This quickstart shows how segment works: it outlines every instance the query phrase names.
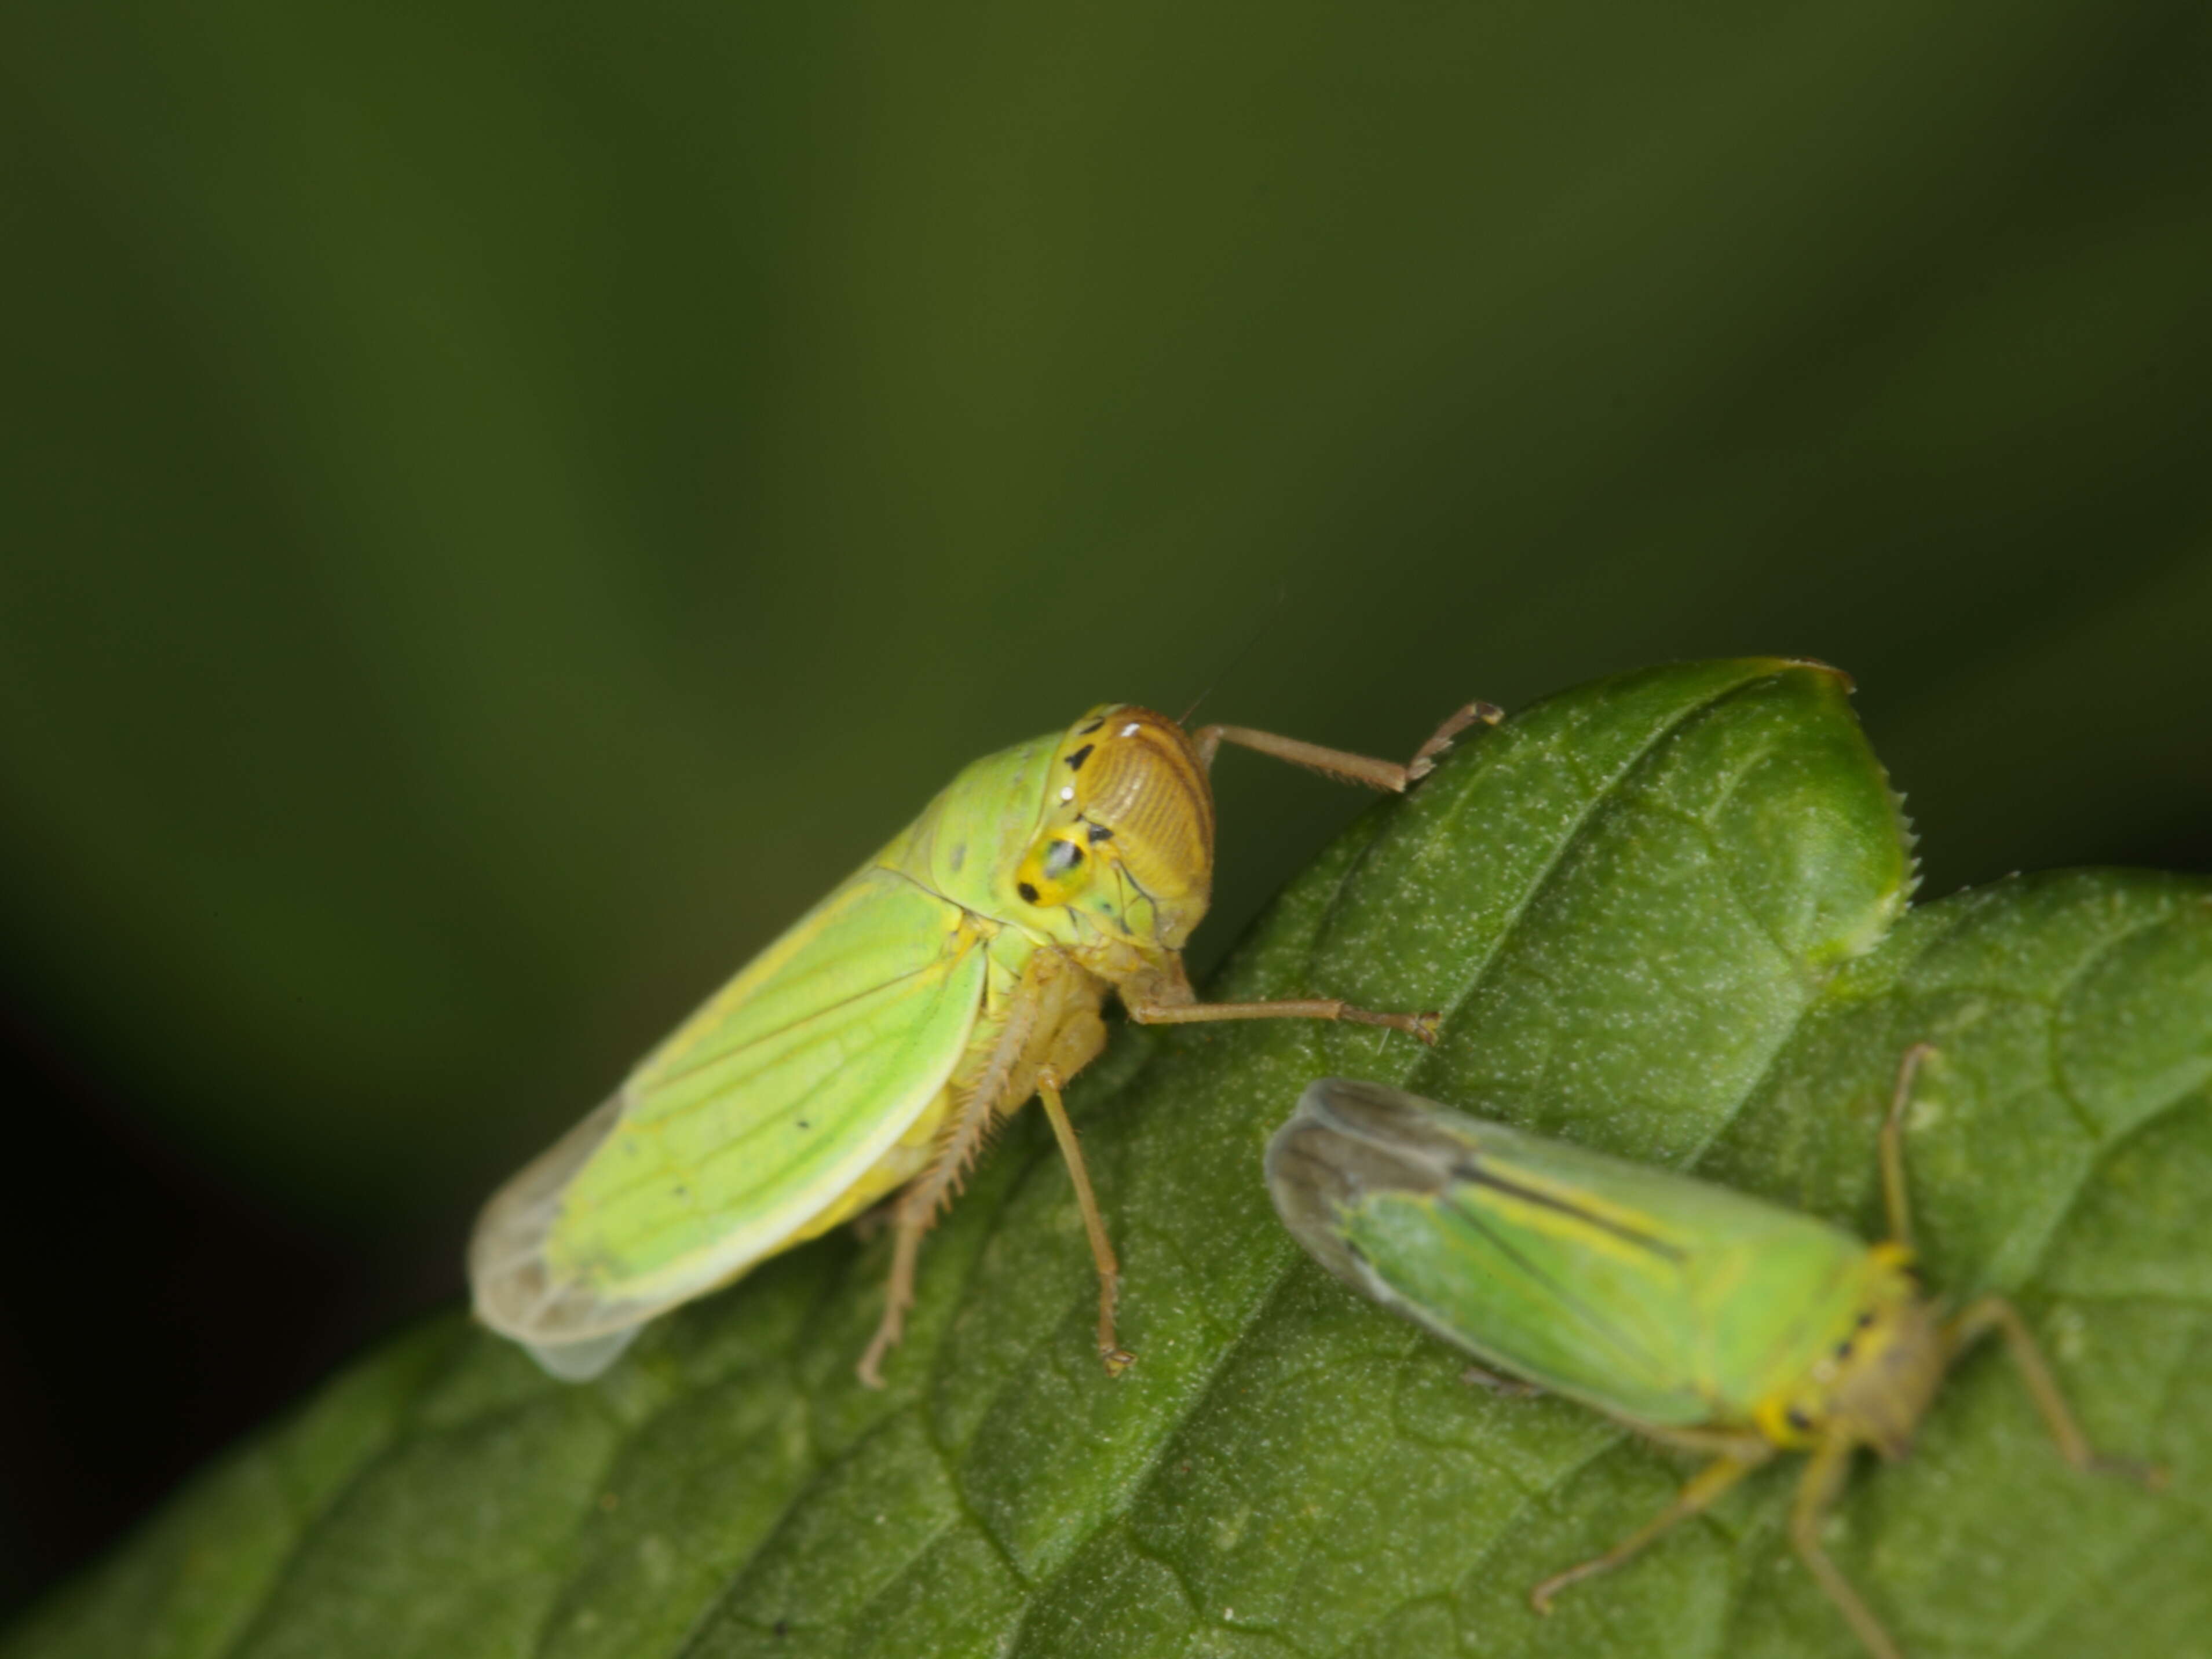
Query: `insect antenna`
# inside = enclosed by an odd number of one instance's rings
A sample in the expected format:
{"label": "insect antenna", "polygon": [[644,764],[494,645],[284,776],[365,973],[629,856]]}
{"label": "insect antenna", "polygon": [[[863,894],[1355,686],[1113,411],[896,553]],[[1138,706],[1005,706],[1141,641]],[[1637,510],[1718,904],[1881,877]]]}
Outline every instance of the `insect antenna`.
{"label": "insect antenna", "polygon": [[1277,621],[1287,605],[1290,591],[1288,583],[1279,583],[1272,611],[1262,610],[1228,660],[1218,670],[1178,718],[1177,724],[1187,728],[1198,708],[1212,692],[1218,684],[1243,663],[1269,626]]}

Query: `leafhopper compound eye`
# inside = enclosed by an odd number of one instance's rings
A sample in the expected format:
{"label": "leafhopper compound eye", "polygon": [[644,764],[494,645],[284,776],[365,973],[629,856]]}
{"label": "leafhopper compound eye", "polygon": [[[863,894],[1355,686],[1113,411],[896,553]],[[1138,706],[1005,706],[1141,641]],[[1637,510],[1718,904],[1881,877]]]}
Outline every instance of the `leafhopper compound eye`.
{"label": "leafhopper compound eye", "polygon": [[1092,860],[1087,856],[1079,825],[1051,833],[1024,861],[1018,874],[1017,892],[1025,902],[1045,909],[1056,908],[1075,902],[1092,884]]}

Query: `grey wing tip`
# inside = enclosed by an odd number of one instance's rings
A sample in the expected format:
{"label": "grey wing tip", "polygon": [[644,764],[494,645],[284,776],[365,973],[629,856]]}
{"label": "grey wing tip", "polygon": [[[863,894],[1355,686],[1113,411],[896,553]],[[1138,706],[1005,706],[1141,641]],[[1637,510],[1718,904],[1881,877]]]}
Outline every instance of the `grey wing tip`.
{"label": "grey wing tip", "polygon": [[1279,1167],[1284,1181],[1318,1180],[1324,1173],[1346,1200],[1376,1191],[1434,1192],[1447,1183],[1473,1148],[1478,1125],[1456,1112],[1393,1086],[1362,1079],[1324,1077],[1308,1085],[1292,1114],[1270,1141],[1267,1161],[1272,1185]]}
{"label": "grey wing tip", "polygon": [[1306,1086],[1292,1111],[1270,1138],[1265,1160],[1272,1184],[1279,1165],[1286,1170],[1300,1155],[1298,1148],[1358,1134],[1370,1107],[1387,1108],[1391,1097],[1409,1100],[1413,1098],[1385,1085],[1358,1079],[1331,1077],[1317,1079]]}
{"label": "grey wing tip", "polygon": [[1322,1266],[1355,1290],[1389,1307],[1399,1307],[1399,1298],[1353,1243],[1361,1212],[1377,1198],[1433,1198],[1462,1177],[1492,1126],[1393,1086],[1362,1079],[1324,1077],[1309,1085],[1290,1117],[1274,1132],[1267,1152],[1266,1168],[1271,1197],[1286,1228]]}
{"label": "grey wing tip", "polygon": [[1366,1079],[1342,1077],[1326,1077],[1314,1079],[1303,1092],[1293,1115],[1350,1128],[1363,1128],[1372,1123],[1425,1109],[1433,1109],[1432,1104],[1397,1087]]}
{"label": "grey wing tip", "polygon": [[1326,1268],[1356,1286],[1364,1287],[1366,1279],[1345,1236],[1344,1217],[1375,1191],[1432,1191],[1443,1183],[1447,1167],[1425,1152],[1422,1132],[1429,1103],[1385,1085],[1354,1079],[1323,1078],[1309,1084],[1291,1114],[1271,1137],[1263,1162],[1271,1198],[1285,1226]]}

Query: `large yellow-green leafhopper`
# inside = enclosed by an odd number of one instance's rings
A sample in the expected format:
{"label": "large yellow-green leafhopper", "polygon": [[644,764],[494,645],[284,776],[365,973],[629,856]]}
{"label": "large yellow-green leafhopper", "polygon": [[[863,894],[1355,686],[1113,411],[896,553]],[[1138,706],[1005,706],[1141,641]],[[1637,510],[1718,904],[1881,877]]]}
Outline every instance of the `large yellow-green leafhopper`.
{"label": "large yellow-green leafhopper", "polygon": [[1904,1058],[1880,1146],[1892,1237],[1873,1246],[1813,1218],[1692,1178],[1631,1164],[1473,1118],[1383,1085],[1333,1078],[1314,1083],[1268,1145],[1265,1169],[1277,1210],[1295,1237],[1330,1271],[1377,1302],[1504,1370],[1596,1408],[1664,1443],[1715,1456],[1661,1514],[1607,1552],[1538,1584],[1530,1594],[1539,1612],[1566,1585],[1620,1565],[1676,1522],[1696,1514],[1780,1449],[1810,1452],[1790,1516],[1795,1548],[1874,1655],[1895,1659],[1899,1650],[1820,1546],[1819,1528],[1861,1445],[1900,1459],[1951,1363],[1983,1334],[2002,1332],[2061,1454],[2076,1468],[2124,1473],[2156,1485],[2157,1470],[2099,1457],[2077,1425],[2024,1321],[2008,1301],[1988,1296],[1947,1316],[1923,1296],[1915,1278],[1900,1134],[1915,1068],[1929,1049],[1919,1044]]}
{"label": "large yellow-green leafhopper", "polygon": [[1402,767],[1231,726],[1195,730],[1143,708],[1110,703],[1091,709],[1064,732],[1040,737],[970,764],[902,833],[766,949],[638,1066],[611,1098],[495,1194],[478,1220],[468,1256],[477,1316],[562,1377],[585,1380],[607,1367],[646,1322],[856,1214],[896,1188],[893,1270],[881,1323],[859,1367],[871,1386],[909,1307],[920,1242],[1001,1118],[1039,1096],[1068,1164],[1100,1278],[1097,1347],[1110,1371],[1128,1363],[1114,1334],[1118,1270],[1060,1090],[1105,1043],[1102,1009],[1109,991],[1143,1024],[1288,1017],[1363,1021],[1433,1040],[1434,1015],[1370,1012],[1329,999],[1216,1005],[1196,1002],[1178,953],[1209,902],[1214,836],[1209,767],[1222,742],[1241,744],[1346,781],[1402,792],[1472,720],[1498,718],[1486,704],[1461,709]]}

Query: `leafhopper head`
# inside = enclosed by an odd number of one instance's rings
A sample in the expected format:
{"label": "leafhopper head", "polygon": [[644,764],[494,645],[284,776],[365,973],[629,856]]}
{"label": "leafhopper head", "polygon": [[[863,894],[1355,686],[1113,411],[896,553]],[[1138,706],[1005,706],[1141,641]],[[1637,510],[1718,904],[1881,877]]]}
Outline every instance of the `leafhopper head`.
{"label": "leafhopper head", "polygon": [[1796,1383],[1763,1400],[1755,1413],[1760,1431],[1775,1445],[1806,1450],[1827,1440],[1870,1446],[1888,1462],[1908,1456],[1915,1431],[1939,1391],[1949,1358],[1937,1310],[1920,1292],[1911,1271],[1909,1252],[1887,1243],[1869,1250],[1869,1279],[1848,1328]]}
{"label": "leafhopper head", "polygon": [[1016,891],[1024,902],[1047,909],[1078,905],[1097,891],[1126,889],[1109,912],[1154,947],[1180,949],[1210,902],[1214,835],[1212,801],[1206,769],[1182,726],[1165,715],[1134,706],[1109,704],[1090,710],[1063,738],[1050,770],[1050,796],[1042,821],[1016,872]]}

